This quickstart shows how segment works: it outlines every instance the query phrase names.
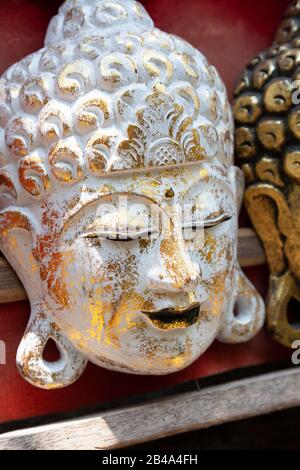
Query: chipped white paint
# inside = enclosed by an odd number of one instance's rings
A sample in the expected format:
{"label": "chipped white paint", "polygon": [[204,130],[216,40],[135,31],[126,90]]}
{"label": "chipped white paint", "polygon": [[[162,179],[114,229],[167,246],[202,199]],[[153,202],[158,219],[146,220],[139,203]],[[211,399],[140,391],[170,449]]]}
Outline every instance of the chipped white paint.
{"label": "chipped white paint", "polygon": [[[237,218],[243,191],[241,172],[233,166],[233,122],[225,88],[217,72],[198,51],[181,39],[157,30],[142,6],[135,1],[67,0],[50,24],[45,48],[11,67],[1,79],[0,126],[0,205],[1,248],[21,279],[31,301],[32,315],[17,354],[18,369],[27,380],[40,387],[55,388],[70,384],[81,375],[88,359],[97,364],[115,370],[143,374],[166,374],[185,368],[202,354],[216,338],[229,342],[247,341],[257,333],[264,321],[264,307],[259,295],[242,273],[237,263]],[[59,345],[61,360],[49,364],[43,358],[43,350],[50,337]],[[240,309],[234,316],[235,303]]]}

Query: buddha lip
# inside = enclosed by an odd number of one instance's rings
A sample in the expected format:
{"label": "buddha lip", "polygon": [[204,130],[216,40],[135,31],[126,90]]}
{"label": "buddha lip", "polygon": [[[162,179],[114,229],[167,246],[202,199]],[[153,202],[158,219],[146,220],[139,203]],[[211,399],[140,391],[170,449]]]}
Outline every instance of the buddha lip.
{"label": "buddha lip", "polygon": [[199,302],[184,308],[168,308],[153,312],[147,311],[142,311],[155,325],[161,328],[166,328],[187,327],[193,325],[199,319],[200,306]]}

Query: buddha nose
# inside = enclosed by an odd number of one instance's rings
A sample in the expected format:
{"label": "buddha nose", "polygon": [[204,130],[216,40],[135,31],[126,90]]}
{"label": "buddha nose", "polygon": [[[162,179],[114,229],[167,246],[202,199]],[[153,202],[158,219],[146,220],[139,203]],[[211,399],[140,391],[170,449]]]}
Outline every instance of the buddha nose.
{"label": "buddha nose", "polygon": [[200,266],[192,261],[188,252],[184,245],[184,241],[179,238],[174,238],[172,239],[166,239],[161,242],[159,255],[155,265],[150,268],[147,275],[147,280],[148,288],[159,293],[170,292],[189,292],[195,288],[198,282],[201,271]]}

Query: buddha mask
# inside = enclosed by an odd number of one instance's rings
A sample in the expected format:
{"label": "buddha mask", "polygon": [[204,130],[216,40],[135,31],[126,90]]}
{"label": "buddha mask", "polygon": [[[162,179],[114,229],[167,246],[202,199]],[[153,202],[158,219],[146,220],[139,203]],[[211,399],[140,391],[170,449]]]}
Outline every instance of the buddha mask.
{"label": "buddha mask", "polygon": [[[249,184],[245,194],[245,201],[252,221],[264,245],[271,272],[267,316],[269,330],[272,336],[285,346],[291,347],[294,341],[300,339],[299,324],[289,317],[289,305],[292,299],[300,302],[300,139],[299,123],[300,119],[299,101],[300,45],[299,20],[300,16],[300,1],[292,3],[279,30],[273,47],[260,55],[248,66],[242,79],[237,88],[234,110],[237,125],[236,134],[236,152]],[[296,303],[290,304],[295,310],[300,308]]]}
{"label": "buddha mask", "polygon": [[[157,30],[140,3],[133,1],[67,0],[50,24],[45,48],[11,67],[1,79],[0,135],[1,149],[1,248],[23,282],[31,303],[31,317],[17,354],[17,366],[24,378],[38,387],[57,388],[70,384],[81,375],[88,360],[100,366],[119,371],[140,374],[166,374],[185,368],[200,356],[215,339],[231,343],[247,341],[259,331],[264,321],[264,307],[261,298],[239,268],[237,261],[237,218],[243,192],[243,173],[233,165],[233,119],[224,86],[214,67],[209,65],[203,55],[181,39]],[[58,361],[50,363],[43,358],[43,350],[50,337],[57,343],[61,356]]]}

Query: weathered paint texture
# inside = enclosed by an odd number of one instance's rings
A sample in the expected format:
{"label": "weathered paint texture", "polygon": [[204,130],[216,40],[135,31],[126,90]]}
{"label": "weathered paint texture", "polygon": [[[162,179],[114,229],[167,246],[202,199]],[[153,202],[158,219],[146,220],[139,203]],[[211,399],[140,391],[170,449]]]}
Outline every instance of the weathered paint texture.
{"label": "weathered paint texture", "polygon": [[[179,38],[159,31],[140,4],[133,1],[67,0],[50,24],[45,48],[11,67],[2,78],[0,111],[1,211],[0,216],[1,248],[21,278],[31,302],[32,315],[17,355],[18,368],[26,379],[39,387],[56,388],[71,384],[83,371],[87,360],[111,369],[140,374],[166,374],[185,368],[202,354],[216,338],[229,342],[247,341],[257,333],[264,321],[263,301],[241,271],[237,262],[237,218],[243,192],[242,172],[233,166],[233,120],[224,85],[216,71],[197,50]],[[61,352],[61,360],[50,364],[43,359],[43,350],[49,338],[56,340]]]}

